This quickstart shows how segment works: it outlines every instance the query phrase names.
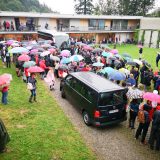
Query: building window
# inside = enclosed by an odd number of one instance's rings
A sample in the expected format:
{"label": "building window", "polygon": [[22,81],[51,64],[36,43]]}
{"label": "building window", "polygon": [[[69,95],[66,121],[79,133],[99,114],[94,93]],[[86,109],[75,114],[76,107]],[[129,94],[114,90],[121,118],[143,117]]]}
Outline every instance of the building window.
{"label": "building window", "polygon": [[89,21],[89,27],[93,27],[97,29],[104,29],[105,27],[105,20],[98,20],[92,19],[90,20]]}

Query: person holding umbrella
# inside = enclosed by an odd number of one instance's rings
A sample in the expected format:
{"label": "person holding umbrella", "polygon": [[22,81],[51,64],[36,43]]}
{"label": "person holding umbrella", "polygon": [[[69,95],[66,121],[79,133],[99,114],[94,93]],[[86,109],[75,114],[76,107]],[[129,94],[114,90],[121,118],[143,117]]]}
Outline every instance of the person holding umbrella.
{"label": "person holding umbrella", "polygon": [[35,73],[31,73],[31,77],[28,78],[28,83],[30,83],[32,87],[30,88],[31,94],[30,99],[29,97],[29,102],[32,103],[33,101],[32,100],[34,97],[34,101],[37,102],[36,97],[36,89],[37,87],[36,86],[37,80],[35,79],[36,77]]}

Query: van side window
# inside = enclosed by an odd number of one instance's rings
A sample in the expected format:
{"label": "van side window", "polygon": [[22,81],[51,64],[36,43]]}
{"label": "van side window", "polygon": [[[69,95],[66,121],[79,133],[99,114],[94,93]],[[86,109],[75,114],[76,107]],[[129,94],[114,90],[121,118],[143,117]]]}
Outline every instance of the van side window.
{"label": "van side window", "polygon": [[71,84],[73,80],[73,77],[72,76],[68,76],[66,79],[66,82],[69,84]]}
{"label": "van side window", "polygon": [[90,89],[91,88],[87,88],[86,98],[91,102],[96,102],[96,98],[97,100],[96,96],[96,92],[95,91]]}

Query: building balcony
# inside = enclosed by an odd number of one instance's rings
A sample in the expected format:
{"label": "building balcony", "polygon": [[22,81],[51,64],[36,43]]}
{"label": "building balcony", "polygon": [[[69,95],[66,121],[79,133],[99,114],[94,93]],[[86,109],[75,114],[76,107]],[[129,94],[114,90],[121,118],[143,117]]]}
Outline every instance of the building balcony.
{"label": "building balcony", "polygon": [[138,27],[134,26],[130,26],[126,27],[128,26],[122,27],[124,26],[120,27],[119,26],[117,27],[118,26],[109,27],[105,26],[107,27],[86,27],[80,26],[78,27],[73,26],[69,27],[63,27],[58,29],[58,31],[66,32],[70,33],[75,32],[95,32],[93,33],[100,32],[114,32],[121,31],[119,32],[126,31],[124,32],[128,31],[131,32],[132,30],[132,32]]}

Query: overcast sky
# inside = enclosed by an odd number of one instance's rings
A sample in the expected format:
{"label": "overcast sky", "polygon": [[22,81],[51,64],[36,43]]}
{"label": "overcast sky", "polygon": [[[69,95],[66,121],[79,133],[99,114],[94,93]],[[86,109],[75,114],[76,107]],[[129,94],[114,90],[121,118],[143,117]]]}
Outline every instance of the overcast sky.
{"label": "overcast sky", "polygon": [[[74,14],[74,0],[38,0],[41,2],[39,3],[44,3],[48,6],[54,11],[57,11],[61,13],[62,14]],[[160,7],[160,0],[156,0],[156,4],[155,8]],[[98,0],[93,0],[95,4],[95,2]]]}

